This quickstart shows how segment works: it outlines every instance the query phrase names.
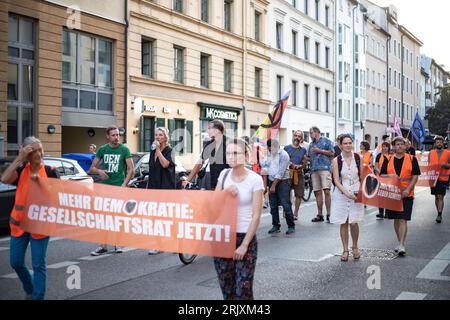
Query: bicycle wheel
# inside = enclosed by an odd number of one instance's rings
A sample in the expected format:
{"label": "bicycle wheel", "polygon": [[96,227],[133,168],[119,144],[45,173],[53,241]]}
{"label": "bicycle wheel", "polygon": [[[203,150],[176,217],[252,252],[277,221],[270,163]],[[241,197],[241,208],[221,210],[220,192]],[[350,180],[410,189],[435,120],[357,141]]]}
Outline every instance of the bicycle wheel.
{"label": "bicycle wheel", "polygon": [[305,202],[309,201],[310,198],[312,193],[312,183],[310,179],[305,185],[305,189],[303,197],[302,197]]}
{"label": "bicycle wheel", "polygon": [[188,265],[190,264],[196,259],[197,255],[187,254],[180,253],[179,256],[180,259],[183,264]]}

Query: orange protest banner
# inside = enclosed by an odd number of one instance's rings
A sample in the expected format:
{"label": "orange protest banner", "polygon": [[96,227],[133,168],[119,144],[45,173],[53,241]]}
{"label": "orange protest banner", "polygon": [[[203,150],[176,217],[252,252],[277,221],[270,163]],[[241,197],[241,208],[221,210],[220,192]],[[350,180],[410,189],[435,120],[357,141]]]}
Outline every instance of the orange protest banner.
{"label": "orange protest banner", "polygon": [[399,212],[403,212],[404,208],[403,209],[402,193],[398,176],[376,176],[369,167],[365,166],[364,165],[362,175],[362,181],[359,193],[358,194],[358,202],[375,207],[387,209]]}
{"label": "orange protest banner", "polygon": [[427,187],[435,187],[438,180],[439,179],[440,169],[439,165],[429,165],[425,163],[420,163],[419,161],[419,163],[421,174],[416,185],[416,186]]}
{"label": "orange protest banner", "polygon": [[45,185],[41,180],[30,182],[29,192],[25,211],[20,226],[28,232],[37,234],[62,237],[81,241],[164,251],[231,258],[236,248],[236,220],[238,199],[226,192],[171,190],[152,190],[123,188],[99,184],[88,185],[83,183],[49,179]]}

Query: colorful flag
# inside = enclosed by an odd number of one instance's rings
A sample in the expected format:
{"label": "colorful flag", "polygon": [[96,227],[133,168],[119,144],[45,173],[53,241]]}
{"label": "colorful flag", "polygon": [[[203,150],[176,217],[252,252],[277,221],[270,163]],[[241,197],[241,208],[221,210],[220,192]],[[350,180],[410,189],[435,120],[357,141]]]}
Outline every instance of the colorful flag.
{"label": "colorful flag", "polygon": [[265,144],[269,139],[274,139],[278,137],[278,132],[281,125],[283,113],[284,113],[290,94],[289,90],[277,103],[272,110],[267,116],[252,137],[252,141],[258,144],[261,143]]}
{"label": "colorful flag", "polygon": [[420,143],[420,145],[424,141],[426,136],[425,127],[423,122],[419,114],[419,112],[416,112],[416,115],[411,128],[411,132],[416,141]]}
{"label": "colorful flag", "polygon": [[399,136],[403,136],[401,131],[399,123],[395,113],[394,112],[393,119],[393,128],[395,133]]}

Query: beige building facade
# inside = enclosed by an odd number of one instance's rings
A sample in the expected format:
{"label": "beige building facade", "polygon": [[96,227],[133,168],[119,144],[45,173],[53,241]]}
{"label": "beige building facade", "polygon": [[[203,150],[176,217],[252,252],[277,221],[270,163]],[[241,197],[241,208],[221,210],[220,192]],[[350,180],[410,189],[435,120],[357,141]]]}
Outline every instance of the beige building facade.
{"label": "beige building facade", "polygon": [[70,152],[87,152],[90,143],[101,144],[105,142],[104,128],[112,124],[124,128],[125,68],[125,0],[115,0],[110,2],[78,1],[76,6],[72,6],[72,1],[60,0],[45,1],[41,0],[4,0],[0,8],[0,154],[15,156],[25,136],[34,135],[42,139],[46,154],[57,156]]}
{"label": "beige building facade", "polygon": [[423,43],[402,25],[398,24],[397,15],[397,9],[393,6],[386,8],[388,16],[388,32],[391,36],[389,48],[388,73],[389,82],[388,107],[388,120],[391,127],[394,113],[399,120],[403,135],[407,136],[410,128],[421,102],[420,93],[421,70],[420,55],[420,49]]}
{"label": "beige building facade", "polygon": [[168,0],[142,1],[130,0],[129,4],[128,59],[127,135],[127,144],[133,152],[148,152],[154,139],[154,135],[156,127],[167,127],[170,132],[170,142],[182,164],[189,170],[198,159],[205,139],[208,122],[214,119],[224,120],[228,136],[251,135],[250,129],[258,127],[268,113],[270,103],[269,99],[268,80],[269,60],[264,30],[267,13],[268,0],[218,1],[178,1]]}

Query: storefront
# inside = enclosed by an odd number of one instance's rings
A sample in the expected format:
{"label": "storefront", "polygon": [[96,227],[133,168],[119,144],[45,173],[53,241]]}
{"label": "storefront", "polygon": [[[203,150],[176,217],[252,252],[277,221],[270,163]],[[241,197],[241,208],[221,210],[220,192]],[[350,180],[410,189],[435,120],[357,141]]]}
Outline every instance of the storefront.
{"label": "storefront", "polygon": [[200,108],[200,133],[201,131],[200,140],[200,146],[208,138],[207,131],[208,123],[213,120],[218,119],[223,121],[225,125],[225,135],[229,137],[238,137],[239,135],[238,131],[239,127],[239,118],[242,110],[240,108],[225,106],[215,105],[204,103],[199,102],[198,105]]}

